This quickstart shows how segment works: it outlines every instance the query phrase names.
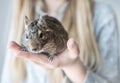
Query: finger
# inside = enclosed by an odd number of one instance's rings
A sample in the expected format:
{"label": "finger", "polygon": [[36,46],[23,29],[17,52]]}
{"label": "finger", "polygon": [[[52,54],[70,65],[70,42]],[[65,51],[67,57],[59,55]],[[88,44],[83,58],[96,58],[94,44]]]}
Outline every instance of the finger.
{"label": "finger", "polygon": [[13,41],[12,41],[8,43],[7,47],[17,52],[18,51],[22,51],[22,47],[15,42]]}
{"label": "finger", "polygon": [[74,58],[78,57],[79,53],[79,49],[78,45],[73,38],[70,38],[67,43],[67,46],[70,53],[70,57],[73,58]]}
{"label": "finger", "polygon": [[17,56],[28,60],[31,61],[42,62],[46,62],[47,60],[47,59],[46,55],[42,54],[38,54],[32,53],[22,51],[18,53]]}
{"label": "finger", "polygon": [[16,55],[17,57],[21,57],[22,55],[22,57],[26,55],[27,57],[29,54],[23,51],[22,52],[22,47],[15,42],[13,41],[12,41],[8,43],[8,48],[12,50]]}
{"label": "finger", "polygon": [[[40,60],[37,60],[37,59],[27,59],[29,61],[39,66],[40,67],[47,69],[48,70],[54,69],[58,67],[57,61],[53,60],[52,62],[47,61],[43,60],[43,58],[42,59],[40,58]],[[40,56],[41,57],[41,56]]]}
{"label": "finger", "polygon": [[10,49],[15,53],[17,54],[15,55],[19,57],[20,56],[29,56],[30,54],[26,52],[22,51],[22,47],[15,42],[13,41],[12,41],[8,43],[8,48]]}
{"label": "finger", "polygon": [[35,54],[23,51],[21,46],[16,43],[17,42],[12,41],[10,43],[9,41],[8,48],[10,48],[13,52],[14,50],[14,54],[15,52],[17,57],[21,57],[26,59],[30,59],[33,60],[31,59],[38,60],[40,58],[36,57],[42,55],[42,54],[37,55],[39,54]]}
{"label": "finger", "polygon": [[41,63],[45,65],[47,66],[45,67],[51,68],[49,69],[56,67],[56,63],[57,65],[56,61],[57,62],[55,57],[52,62],[50,62],[48,61],[48,57],[46,55],[42,54],[38,54],[26,52],[23,51],[20,45],[19,45],[15,42],[13,41],[8,44],[8,48],[9,48],[16,53],[16,56],[19,57],[26,59],[30,61],[33,61],[37,63]]}
{"label": "finger", "polygon": [[56,59],[52,59],[54,60],[51,62],[48,61],[48,57],[46,55],[42,54],[36,54],[25,52],[19,52],[19,54],[17,56],[21,57],[30,61],[34,61],[34,62],[43,64],[49,68],[53,68],[53,66],[57,64]]}

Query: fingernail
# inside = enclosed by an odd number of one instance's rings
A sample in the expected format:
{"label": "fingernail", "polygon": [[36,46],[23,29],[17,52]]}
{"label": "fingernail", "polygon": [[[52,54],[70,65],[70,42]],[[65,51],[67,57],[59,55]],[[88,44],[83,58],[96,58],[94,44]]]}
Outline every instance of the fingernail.
{"label": "fingernail", "polygon": [[68,41],[68,44],[71,45],[74,41],[71,37]]}
{"label": "fingernail", "polygon": [[11,48],[14,44],[14,41],[10,41],[9,43],[8,41],[7,48]]}
{"label": "fingernail", "polygon": [[70,39],[69,40],[68,44],[70,47],[74,47],[75,43],[74,39],[72,38]]}

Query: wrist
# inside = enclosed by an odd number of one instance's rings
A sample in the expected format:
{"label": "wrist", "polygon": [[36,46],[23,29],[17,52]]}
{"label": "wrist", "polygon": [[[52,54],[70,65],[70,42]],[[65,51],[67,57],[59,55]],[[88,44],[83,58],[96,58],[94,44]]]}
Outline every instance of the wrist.
{"label": "wrist", "polygon": [[86,75],[86,69],[82,62],[80,60],[76,60],[72,65],[67,66],[63,68],[62,68],[65,73],[70,80],[74,83],[82,83]]}

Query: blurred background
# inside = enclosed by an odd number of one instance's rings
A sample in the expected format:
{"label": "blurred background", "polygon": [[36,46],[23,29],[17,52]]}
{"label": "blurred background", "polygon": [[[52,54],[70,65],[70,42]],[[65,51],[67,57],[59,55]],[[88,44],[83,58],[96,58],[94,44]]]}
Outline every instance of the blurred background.
{"label": "blurred background", "polygon": [[[11,20],[9,19],[12,19],[12,0],[0,0],[0,77],[1,79],[1,75],[4,62],[5,52],[7,47],[5,46],[7,46],[8,34],[10,30],[10,25],[11,27],[10,22]],[[95,0],[97,1],[106,3],[111,5],[115,11],[115,14],[116,12],[119,28],[119,32],[120,30],[120,24],[119,26],[120,22],[120,0]]]}

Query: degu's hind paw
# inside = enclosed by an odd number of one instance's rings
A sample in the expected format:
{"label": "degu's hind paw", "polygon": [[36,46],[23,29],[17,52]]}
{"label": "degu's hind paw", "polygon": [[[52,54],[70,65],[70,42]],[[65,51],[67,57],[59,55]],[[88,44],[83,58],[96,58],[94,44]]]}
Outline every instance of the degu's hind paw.
{"label": "degu's hind paw", "polygon": [[48,56],[48,61],[51,62],[53,61],[53,56]]}
{"label": "degu's hind paw", "polygon": [[47,52],[42,52],[43,55],[44,53],[47,57],[48,58],[48,62],[52,62],[53,60],[53,56]]}

